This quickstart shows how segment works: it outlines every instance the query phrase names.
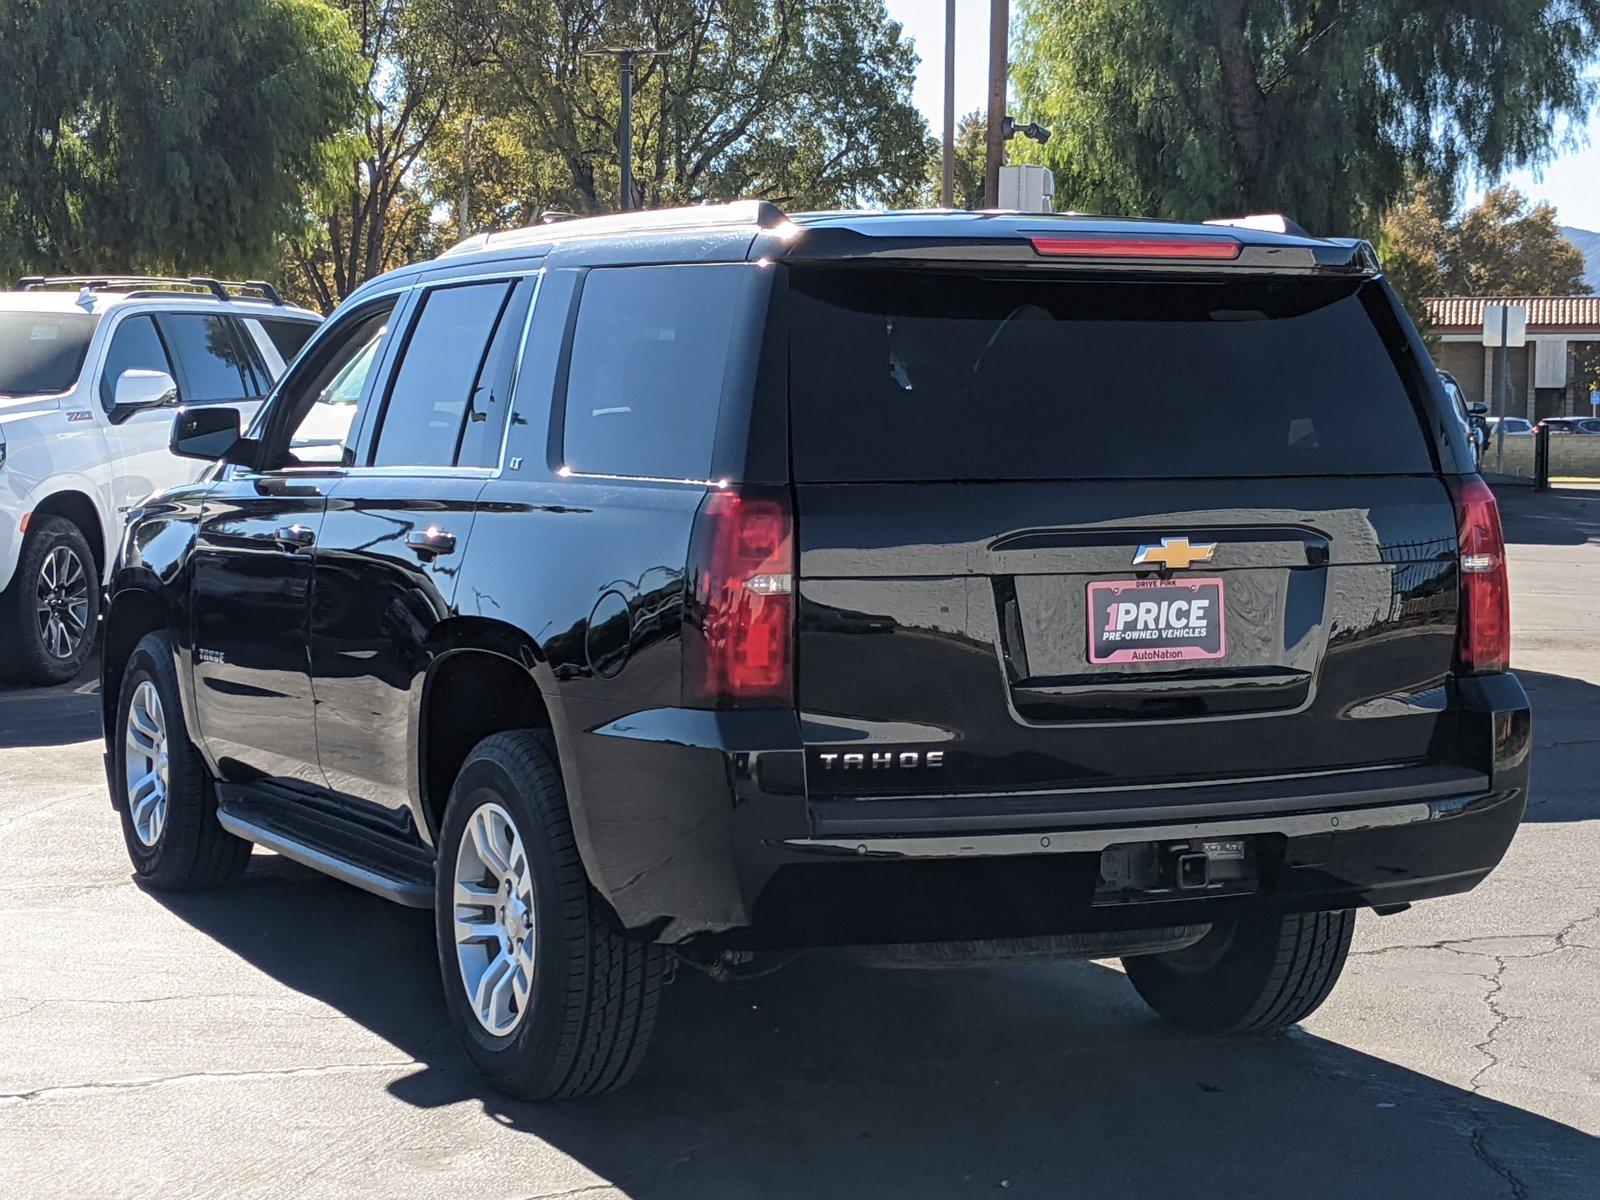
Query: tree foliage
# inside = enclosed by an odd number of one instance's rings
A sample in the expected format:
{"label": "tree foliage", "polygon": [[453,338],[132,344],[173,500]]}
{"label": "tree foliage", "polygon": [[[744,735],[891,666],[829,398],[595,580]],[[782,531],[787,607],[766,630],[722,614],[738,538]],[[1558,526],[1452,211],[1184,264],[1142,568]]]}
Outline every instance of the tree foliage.
{"label": "tree foliage", "polygon": [[[976,110],[961,117],[957,122],[954,139],[954,191],[951,202],[952,207],[960,209],[981,209],[984,205],[984,175],[986,155],[986,120],[983,112]],[[925,191],[922,201],[927,206],[938,205],[942,183],[942,139],[935,138],[930,141]]]}
{"label": "tree foliage", "polygon": [[1407,201],[1389,212],[1380,231],[1379,248],[1385,271],[1416,320],[1426,321],[1424,298],[1443,295],[1493,296],[1583,294],[1591,291],[1584,279],[1585,262],[1580,251],[1559,232],[1554,209],[1546,203],[1530,207],[1526,197],[1512,187],[1492,188],[1474,208],[1455,214],[1447,192],[1435,181],[1417,181]]}
{"label": "tree foliage", "polygon": [[[879,0],[645,0],[626,6],[595,0],[454,0],[453,29],[486,52],[475,131],[491,149],[497,206],[587,212],[616,208],[620,190],[618,159],[619,75],[615,59],[586,59],[585,52],[611,46],[637,46],[660,52],[637,67],[633,164],[639,204],[648,207],[754,195],[799,208],[910,199],[921,182],[928,129],[909,98],[917,57]],[[446,191],[476,177],[477,165],[459,143],[441,154],[438,184]]]}
{"label": "tree foliage", "polygon": [[1600,0],[1338,0],[1022,0],[1015,73],[1020,114],[1052,126],[1055,136],[1045,149],[1026,153],[1055,167],[1058,199],[1076,209],[1187,217],[1282,210],[1318,234],[1349,234],[1403,195],[1409,171],[1444,180],[1450,191],[1468,171],[1488,175],[1548,159],[1558,121],[1583,122],[1596,95],[1596,81],[1584,74],[1600,35]]}
{"label": "tree foliage", "polygon": [[335,165],[323,185],[308,192],[303,226],[287,239],[286,265],[294,292],[327,311],[368,278],[425,254],[434,239],[430,198],[421,184],[426,158],[448,128],[453,102],[468,94],[474,62],[471,44],[452,35],[438,0],[329,0],[347,21],[361,48],[365,95],[357,120],[339,141]]}
{"label": "tree foliage", "polygon": [[158,270],[250,271],[271,260],[275,240],[294,219],[306,188],[327,168],[330,139],[348,124],[359,98],[359,61],[344,22],[320,0],[0,0],[0,261],[7,267],[57,271]]}

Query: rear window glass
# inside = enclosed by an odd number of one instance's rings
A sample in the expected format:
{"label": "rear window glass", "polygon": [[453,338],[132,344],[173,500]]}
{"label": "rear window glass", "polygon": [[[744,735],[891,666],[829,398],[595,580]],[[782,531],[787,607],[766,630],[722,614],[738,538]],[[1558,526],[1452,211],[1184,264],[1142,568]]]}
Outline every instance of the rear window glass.
{"label": "rear window glass", "polygon": [[259,324],[281,356],[286,364],[292,362],[298,353],[318,327],[315,323],[306,321],[274,319],[261,319]]}
{"label": "rear window glass", "polygon": [[1040,280],[902,271],[796,268],[791,278],[791,404],[796,478],[809,482],[1328,475],[1428,472],[1433,464],[1416,408],[1356,284],[1345,281]]}
{"label": "rear window glass", "polygon": [[61,393],[70,390],[78,378],[97,318],[89,315],[13,312],[0,314],[0,396],[25,396]]}
{"label": "rear window glass", "polygon": [[748,266],[710,265],[604,268],[591,271],[585,279],[571,351],[563,431],[565,464],[578,472],[703,480],[711,468],[714,438],[740,292]]}

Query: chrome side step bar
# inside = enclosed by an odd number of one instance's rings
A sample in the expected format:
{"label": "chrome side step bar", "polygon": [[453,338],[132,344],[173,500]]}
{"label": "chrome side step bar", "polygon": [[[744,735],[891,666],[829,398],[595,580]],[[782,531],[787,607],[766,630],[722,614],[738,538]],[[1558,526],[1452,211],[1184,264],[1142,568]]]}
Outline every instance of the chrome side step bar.
{"label": "chrome side step bar", "polygon": [[432,908],[435,890],[430,884],[417,879],[408,879],[349,862],[324,849],[301,840],[284,830],[261,823],[219,806],[217,816],[219,824],[230,833],[306,866],[388,900],[410,907]]}

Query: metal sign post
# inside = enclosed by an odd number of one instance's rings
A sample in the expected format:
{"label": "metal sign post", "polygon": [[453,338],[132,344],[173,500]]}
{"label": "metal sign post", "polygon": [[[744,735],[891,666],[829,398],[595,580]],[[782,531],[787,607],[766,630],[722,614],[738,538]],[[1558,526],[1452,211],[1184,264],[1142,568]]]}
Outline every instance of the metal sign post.
{"label": "metal sign post", "polygon": [[1483,316],[1482,342],[1485,347],[1498,348],[1496,368],[1498,376],[1497,397],[1498,417],[1496,431],[1496,473],[1503,474],[1505,429],[1509,406],[1509,347],[1526,345],[1526,309],[1522,305],[1485,305]]}

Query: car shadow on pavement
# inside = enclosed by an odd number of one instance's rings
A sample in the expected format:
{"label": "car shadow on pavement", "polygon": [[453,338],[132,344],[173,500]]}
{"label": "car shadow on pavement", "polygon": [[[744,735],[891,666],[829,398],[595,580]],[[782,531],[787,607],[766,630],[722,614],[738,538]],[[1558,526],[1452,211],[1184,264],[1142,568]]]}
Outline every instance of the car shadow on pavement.
{"label": "car shadow on pavement", "polygon": [[388,1086],[395,1099],[427,1110],[471,1102],[501,1126],[529,1134],[528,1171],[549,1160],[533,1139],[554,1147],[636,1200],[852,1196],[925,1198],[984,1193],[1014,1196],[1422,1196],[1589,1196],[1600,1169],[1600,1138],[1307,1033],[1250,1039],[1197,1036],[1165,1025],[1149,1015],[1118,971],[1094,964],[933,972],[875,970],[833,953],[812,953],[767,979],[721,986],[687,970],[667,989],[650,1058],[627,1091],[597,1099],[540,1106],[511,1100],[489,1090],[460,1052],[444,1016],[429,913],[397,908],[276,857],[257,855],[241,888],[225,894],[156,897],[179,916],[288,987],[324,1002],[417,1060],[418,1068]]}
{"label": "car shadow on pavement", "polygon": [[1600,751],[1600,686],[1580,679],[1541,672],[1515,670],[1529,697],[1532,712],[1534,745],[1529,802],[1524,818],[1525,822],[1565,822],[1600,818],[1600,805],[1595,788],[1597,755]]}
{"label": "car shadow on pavement", "polygon": [[37,689],[0,688],[0,749],[27,747],[52,747],[98,739],[101,734],[101,713],[99,695],[93,678],[81,679],[57,687]]}
{"label": "car shadow on pavement", "polygon": [[1500,503],[1504,533],[1508,544],[1579,545],[1592,541],[1600,541],[1600,491],[1562,490],[1540,493],[1527,488],[1500,488],[1496,494]]}

